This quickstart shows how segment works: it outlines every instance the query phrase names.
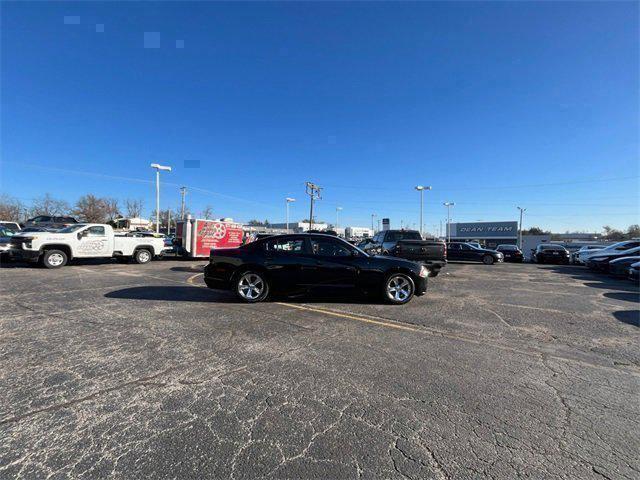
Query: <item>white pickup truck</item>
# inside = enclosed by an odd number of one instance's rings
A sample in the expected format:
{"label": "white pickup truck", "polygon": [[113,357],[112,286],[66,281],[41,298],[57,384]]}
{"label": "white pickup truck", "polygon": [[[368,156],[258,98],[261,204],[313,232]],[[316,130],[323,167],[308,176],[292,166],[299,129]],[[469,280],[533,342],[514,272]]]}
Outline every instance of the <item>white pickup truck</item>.
{"label": "white pickup truck", "polygon": [[132,259],[137,263],[143,264],[151,261],[154,257],[162,255],[166,249],[162,238],[148,237],[134,237],[116,234],[110,225],[85,223],[87,224],[75,224],[53,232],[31,232],[17,233],[11,237],[9,253],[11,257],[18,260],[37,261],[47,268],[58,268],[66,265],[69,260],[76,258],[105,258],[114,257],[122,261],[128,261]]}

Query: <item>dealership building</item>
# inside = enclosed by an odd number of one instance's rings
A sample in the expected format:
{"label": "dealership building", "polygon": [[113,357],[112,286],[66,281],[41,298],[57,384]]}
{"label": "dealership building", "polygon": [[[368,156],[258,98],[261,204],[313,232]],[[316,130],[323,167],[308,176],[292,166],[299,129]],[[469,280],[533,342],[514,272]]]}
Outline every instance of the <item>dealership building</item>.
{"label": "dealership building", "polygon": [[476,241],[485,247],[490,248],[494,248],[501,244],[517,244],[518,238],[518,221],[501,221],[499,222],[486,222],[450,223],[450,235],[451,241],[456,241],[465,242]]}

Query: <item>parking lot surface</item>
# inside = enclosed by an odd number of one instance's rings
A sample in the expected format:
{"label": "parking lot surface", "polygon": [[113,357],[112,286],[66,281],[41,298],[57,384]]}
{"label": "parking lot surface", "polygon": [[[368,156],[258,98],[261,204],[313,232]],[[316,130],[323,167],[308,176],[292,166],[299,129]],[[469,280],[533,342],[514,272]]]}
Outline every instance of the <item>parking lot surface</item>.
{"label": "parking lot surface", "polygon": [[640,322],[638,287],[574,266],[449,264],[440,276],[430,281],[428,294],[400,307],[358,299],[285,298],[254,305],[240,304],[231,294],[202,288],[202,262],[164,260],[142,265],[89,262],[51,271],[35,268],[1,268],[0,340],[0,478],[86,477],[143,478],[448,478],[590,478],[631,479],[640,477]]}

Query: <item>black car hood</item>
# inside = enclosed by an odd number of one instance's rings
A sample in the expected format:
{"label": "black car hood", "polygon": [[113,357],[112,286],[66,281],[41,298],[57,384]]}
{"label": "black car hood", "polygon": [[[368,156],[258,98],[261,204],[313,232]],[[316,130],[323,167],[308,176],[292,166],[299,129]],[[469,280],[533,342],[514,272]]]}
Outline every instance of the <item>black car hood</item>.
{"label": "black car hood", "polygon": [[397,257],[382,255],[373,255],[369,257],[376,260],[381,260],[387,263],[400,266],[401,265],[411,268],[419,268],[417,262],[415,262]]}
{"label": "black car hood", "polygon": [[480,249],[477,248],[473,249],[473,251],[481,253],[494,254],[502,253],[500,252],[495,250],[485,249]]}

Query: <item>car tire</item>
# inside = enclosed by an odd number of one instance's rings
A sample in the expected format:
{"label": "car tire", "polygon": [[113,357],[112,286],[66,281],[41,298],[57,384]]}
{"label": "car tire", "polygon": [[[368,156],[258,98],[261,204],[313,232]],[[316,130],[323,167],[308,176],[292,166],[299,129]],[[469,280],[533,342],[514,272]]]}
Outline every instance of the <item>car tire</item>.
{"label": "car tire", "polygon": [[48,250],[44,252],[41,262],[43,266],[49,269],[53,269],[60,268],[66,265],[68,261],[68,258],[66,253],[60,250]]}
{"label": "car tire", "polygon": [[255,303],[263,301],[269,296],[269,285],[263,273],[250,270],[241,272],[236,278],[233,284],[236,295],[241,301],[248,303]]}
{"label": "car tire", "polygon": [[490,255],[485,255],[482,260],[485,265],[493,265],[495,261],[494,257]]}
{"label": "car tire", "polygon": [[386,302],[396,305],[400,305],[408,303],[413,298],[415,291],[415,284],[411,277],[402,273],[392,273],[386,277],[383,287],[383,297]]}
{"label": "car tire", "polygon": [[135,250],[134,257],[133,255],[134,261],[138,264],[144,264],[149,263],[152,259],[153,257],[151,253],[148,249],[140,249],[136,251]]}

